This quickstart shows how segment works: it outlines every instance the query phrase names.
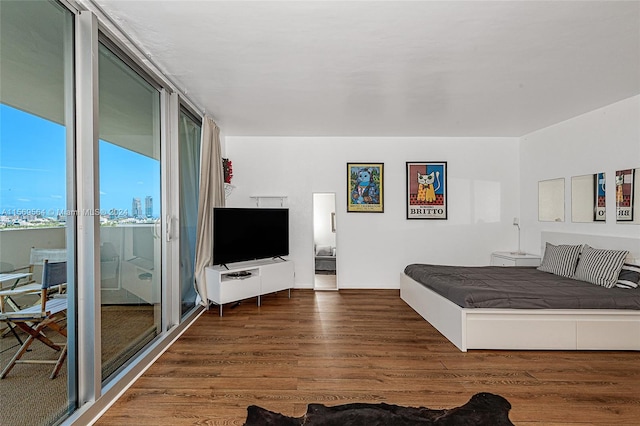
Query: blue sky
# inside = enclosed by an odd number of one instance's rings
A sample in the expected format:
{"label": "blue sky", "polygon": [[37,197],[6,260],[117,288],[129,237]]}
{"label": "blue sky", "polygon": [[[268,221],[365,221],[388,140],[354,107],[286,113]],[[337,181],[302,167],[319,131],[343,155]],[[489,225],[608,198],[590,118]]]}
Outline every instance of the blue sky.
{"label": "blue sky", "polygon": [[[53,211],[66,209],[66,168],[65,127],[55,123],[4,105],[0,105],[0,214],[22,209]],[[136,153],[107,142],[100,141],[100,210],[105,211],[114,209],[131,211],[133,197],[140,198],[144,210],[144,198],[148,195],[153,196],[154,216],[158,216],[160,203],[160,170],[159,161]]]}

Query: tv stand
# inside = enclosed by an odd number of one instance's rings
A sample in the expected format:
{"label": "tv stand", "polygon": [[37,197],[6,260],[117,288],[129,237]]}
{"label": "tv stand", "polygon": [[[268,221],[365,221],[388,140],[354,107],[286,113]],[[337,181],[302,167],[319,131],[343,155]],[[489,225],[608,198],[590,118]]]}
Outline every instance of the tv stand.
{"label": "tv stand", "polygon": [[232,279],[241,279],[250,277],[253,274],[249,271],[244,270],[242,271],[234,272],[230,272],[226,274],[226,276]]}
{"label": "tv stand", "polygon": [[294,287],[294,266],[291,260],[279,259],[269,259],[246,262],[241,262],[229,265],[221,265],[206,267],[205,274],[208,300],[220,306],[220,316],[223,316],[223,304],[232,303],[257,296],[257,306],[261,306],[261,296],[283,290],[290,290]]}

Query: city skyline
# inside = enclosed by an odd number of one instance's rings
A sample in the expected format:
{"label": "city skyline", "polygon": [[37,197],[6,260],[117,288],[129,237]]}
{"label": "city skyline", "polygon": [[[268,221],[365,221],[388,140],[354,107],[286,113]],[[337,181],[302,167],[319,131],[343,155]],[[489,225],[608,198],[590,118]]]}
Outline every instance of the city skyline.
{"label": "city skyline", "polygon": [[[64,126],[2,104],[0,108],[0,216],[23,212],[41,212],[44,217],[56,217],[55,213],[67,211],[66,198],[66,131]],[[120,213],[126,212],[131,215],[132,198],[144,199],[148,198],[160,200],[160,161],[105,141],[99,140],[100,164],[100,214],[109,214],[114,210]],[[151,216],[158,217],[160,212],[153,211]],[[143,210],[145,217],[148,211]]]}

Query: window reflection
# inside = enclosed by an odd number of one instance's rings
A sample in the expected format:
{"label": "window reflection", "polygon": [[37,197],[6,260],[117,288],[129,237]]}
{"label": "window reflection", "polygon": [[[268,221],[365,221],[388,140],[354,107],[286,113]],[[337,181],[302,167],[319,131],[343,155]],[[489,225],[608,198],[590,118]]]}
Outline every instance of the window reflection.
{"label": "window reflection", "polygon": [[544,221],[563,222],[565,217],[564,200],[565,190],[564,192],[565,182],[564,178],[541,181],[538,183],[539,199],[539,221]]}
{"label": "window reflection", "polygon": [[606,220],[606,178],[605,173],[592,174],[572,177],[571,182],[571,220],[575,223],[591,223],[589,222],[604,223]]}
{"label": "window reflection", "polygon": [[616,171],[615,182],[616,212],[616,223],[640,224],[640,201],[637,194],[640,183],[640,169],[626,169]]}
{"label": "window reflection", "polygon": [[160,232],[159,228],[160,206],[160,171],[159,92],[102,43],[99,48],[100,132],[99,152],[101,223],[100,229],[102,325],[102,379],[107,379],[150,342],[160,332]]}

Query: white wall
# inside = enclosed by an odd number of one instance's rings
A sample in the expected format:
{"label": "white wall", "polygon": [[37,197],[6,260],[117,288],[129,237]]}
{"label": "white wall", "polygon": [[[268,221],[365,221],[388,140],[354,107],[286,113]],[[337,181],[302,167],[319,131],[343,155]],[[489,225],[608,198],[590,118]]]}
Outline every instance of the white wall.
{"label": "white wall", "polygon": [[[227,201],[228,206],[256,206],[250,195],[286,195],[290,211],[291,258],[295,263],[297,287],[311,288],[313,281],[313,231],[312,192],[336,192],[338,280],[341,288],[399,288],[399,275],[406,265],[414,262],[471,265],[488,265],[493,250],[515,250],[517,246],[517,230],[512,224],[513,217],[520,216],[518,138],[418,138],[334,137],[330,138],[274,137],[249,137],[229,136],[225,138],[225,155],[232,160],[234,169],[233,184],[236,188]],[[448,220],[406,220],[405,202],[406,180],[406,161],[448,161]],[[384,213],[346,213],[347,185],[346,162],[384,162]]]}
{"label": "white wall", "polygon": [[[631,236],[640,237],[640,225],[626,224],[615,224],[615,199],[614,194],[616,170],[640,167],[640,96],[635,96],[544,129],[539,130],[521,138],[520,173],[521,208],[522,214],[522,248],[529,252],[540,253],[541,244],[540,237],[541,231],[551,231],[619,236]],[[608,191],[606,203],[606,223],[571,223],[571,177],[599,172],[606,172],[606,187]],[[563,177],[565,181],[565,221],[560,223],[538,221],[538,181]]]}
{"label": "white wall", "polygon": [[[66,248],[66,227],[55,227],[57,228],[10,229],[12,228],[0,230],[0,261],[12,264],[16,268],[29,266],[31,248]],[[35,279],[40,282],[40,278],[41,269],[35,273]]]}

